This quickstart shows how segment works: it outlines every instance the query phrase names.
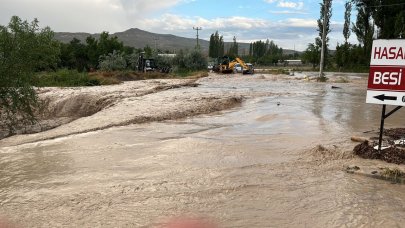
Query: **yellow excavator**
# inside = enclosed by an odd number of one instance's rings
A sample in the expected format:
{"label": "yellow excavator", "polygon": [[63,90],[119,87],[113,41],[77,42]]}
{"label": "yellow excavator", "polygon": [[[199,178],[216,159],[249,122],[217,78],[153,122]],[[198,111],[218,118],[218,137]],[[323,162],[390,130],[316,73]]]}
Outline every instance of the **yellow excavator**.
{"label": "yellow excavator", "polygon": [[223,56],[222,58],[219,58],[219,64],[215,66],[214,66],[213,70],[216,72],[227,74],[235,72],[235,65],[239,63],[242,68],[242,73],[245,74],[253,74],[254,72],[253,66],[252,65],[248,65],[241,59],[237,57],[232,61],[229,60],[231,59],[227,56]]}

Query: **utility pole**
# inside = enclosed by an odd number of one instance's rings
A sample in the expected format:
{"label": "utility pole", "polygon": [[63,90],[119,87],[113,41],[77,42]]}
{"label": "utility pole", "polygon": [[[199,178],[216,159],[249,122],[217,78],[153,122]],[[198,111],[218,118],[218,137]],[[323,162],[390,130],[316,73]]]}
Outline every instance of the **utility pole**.
{"label": "utility pole", "polygon": [[197,40],[197,48],[200,48],[199,43],[199,30],[202,30],[202,27],[192,27],[194,28],[192,29],[197,31],[197,36],[196,34]]}
{"label": "utility pole", "polygon": [[157,41],[160,39],[157,37],[152,38],[154,39],[155,49],[156,52],[157,50]]}
{"label": "utility pole", "polygon": [[293,59],[295,60],[296,51],[295,50],[295,43],[294,46]]}

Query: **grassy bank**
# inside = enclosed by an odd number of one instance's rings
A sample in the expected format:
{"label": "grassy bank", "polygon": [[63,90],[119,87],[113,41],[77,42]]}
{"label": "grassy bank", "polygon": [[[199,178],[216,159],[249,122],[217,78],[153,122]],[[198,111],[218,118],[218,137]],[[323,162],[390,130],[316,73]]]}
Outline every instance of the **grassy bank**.
{"label": "grassy bank", "polygon": [[85,72],[80,72],[73,70],[62,69],[54,72],[43,72],[37,73],[34,77],[33,81],[33,85],[39,87],[67,87],[88,86],[107,85],[120,83],[119,81],[113,79],[102,77],[95,75],[90,75]]}
{"label": "grassy bank", "polygon": [[60,70],[53,72],[41,72],[36,74],[33,79],[33,85],[37,87],[68,87],[89,86],[110,85],[114,84],[118,84],[124,81],[144,80],[151,79],[159,79],[182,78],[196,78],[209,76],[207,72],[200,71],[194,72],[179,72],[168,74],[157,72],[148,72],[144,73],[133,71],[123,71],[105,72],[99,71],[87,73],[88,72],[79,72],[75,70],[60,69]]}

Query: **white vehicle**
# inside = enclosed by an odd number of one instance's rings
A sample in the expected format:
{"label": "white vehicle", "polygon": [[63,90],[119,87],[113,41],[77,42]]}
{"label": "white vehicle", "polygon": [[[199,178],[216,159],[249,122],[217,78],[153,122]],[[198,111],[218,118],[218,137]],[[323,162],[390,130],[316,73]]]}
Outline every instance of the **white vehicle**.
{"label": "white vehicle", "polygon": [[243,69],[243,67],[238,63],[234,65],[234,71],[237,73],[242,73]]}
{"label": "white vehicle", "polygon": [[253,64],[249,63],[246,63],[246,66],[248,66],[248,69],[246,69],[247,73],[254,74],[254,69]]}

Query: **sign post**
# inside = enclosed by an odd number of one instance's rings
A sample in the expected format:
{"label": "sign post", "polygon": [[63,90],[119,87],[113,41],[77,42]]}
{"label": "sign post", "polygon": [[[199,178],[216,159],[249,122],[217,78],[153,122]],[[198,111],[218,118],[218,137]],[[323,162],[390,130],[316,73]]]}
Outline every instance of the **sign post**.
{"label": "sign post", "polygon": [[[404,106],[405,106],[405,40],[375,40],[373,44],[371,56],[366,103],[381,104],[383,105],[381,119],[379,140],[378,151],[381,152],[381,148],[384,125],[384,120]],[[386,105],[396,105],[397,107],[387,114],[386,113]]]}

